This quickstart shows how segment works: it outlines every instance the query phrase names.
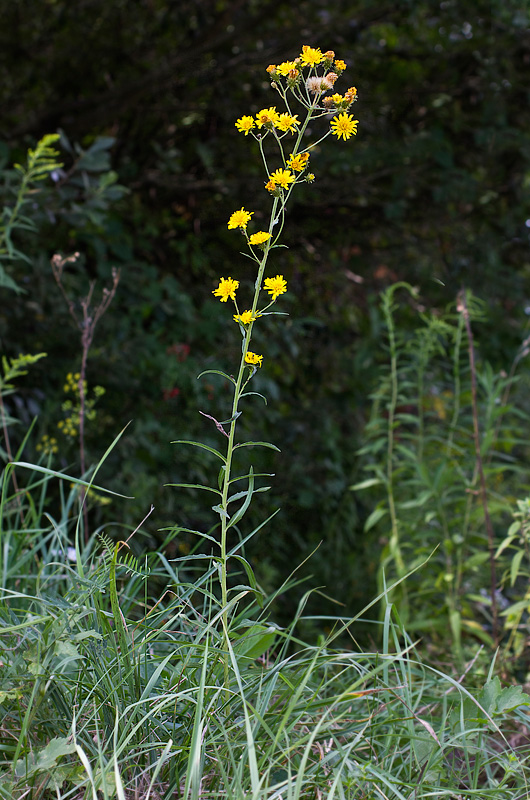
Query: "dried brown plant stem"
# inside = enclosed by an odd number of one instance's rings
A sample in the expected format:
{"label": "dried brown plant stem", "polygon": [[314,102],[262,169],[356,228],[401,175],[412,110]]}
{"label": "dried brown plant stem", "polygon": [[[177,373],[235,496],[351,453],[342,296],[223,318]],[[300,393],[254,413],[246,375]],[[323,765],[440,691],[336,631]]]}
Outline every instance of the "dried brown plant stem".
{"label": "dried brown plant stem", "polygon": [[[86,391],[86,376],[88,357],[98,322],[108,309],[115,295],[119,283],[120,273],[116,268],[112,268],[112,284],[110,288],[104,287],[101,300],[95,307],[91,306],[95,284],[91,280],[87,295],[79,301],[80,312],[73,299],[67,294],[62,280],[64,267],[68,263],[73,263],[79,258],[79,253],[75,253],[65,258],[56,253],[51,260],[52,271],[57,284],[66,303],[70,314],[81,335],[81,362],[79,384],[79,401],[80,405],[79,422],[79,447],[81,476],[85,476],[86,468],[85,443]],[[88,518],[85,500],[86,493],[82,489],[81,500],[82,504],[85,536],[85,542],[88,541]]]}
{"label": "dried brown plant stem", "polygon": [[490,590],[492,617],[492,635],[496,647],[498,644],[498,613],[496,593],[497,584],[493,525],[490,518],[487,496],[487,491],[480,445],[480,431],[478,413],[476,370],[474,343],[469,312],[466,299],[466,290],[462,289],[458,294],[457,309],[463,316],[468,342],[468,349],[471,379],[472,410],[476,464],[479,477],[481,498],[487,534],[490,566]]}

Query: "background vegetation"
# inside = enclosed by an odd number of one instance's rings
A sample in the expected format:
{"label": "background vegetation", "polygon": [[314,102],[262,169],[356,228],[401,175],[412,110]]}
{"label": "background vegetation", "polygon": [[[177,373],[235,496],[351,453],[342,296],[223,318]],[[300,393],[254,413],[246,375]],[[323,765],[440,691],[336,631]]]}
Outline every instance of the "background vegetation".
{"label": "background vegetation", "polygon": [[[479,2],[464,10],[456,1],[382,3],[310,0],[293,5],[259,0],[78,2],[24,0],[3,7],[0,30],[1,164],[4,171],[3,204],[10,205],[17,177],[11,168],[42,135],[59,130],[62,166],[34,194],[30,213],[37,232],[14,232],[14,245],[26,255],[3,264],[21,291],[7,294],[0,310],[0,349],[9,358],[21,352],[48,352],[19,382],[17,397],[7,401],[9,411],[23,423],[11,432],[13,452],[18,448],[33,417],[39,416],[23,455],[34,461],[42,435],[60,438],[56,468],[79,470],[78,444],[59,434],[66,375],[80,370],[80,338],[52,274],[50,257],[80,251],[80,259],[64,270],[64,286],[70,298],[86,297],[90,280],[96,280],[95,300],[117,266],[122,276],[110,311],[100,321],[87,364],[88,386],[106,389],[87,425],[87,463],[93,463],[129,420],[134,420],[104,466],[101,482],[136,499],[91,508],[92,526],[115,520],[134,528],[154,503],[155,509],[136,546],[140,553],[164,541],[158,530],[176,523],[195,529],[207,518],[192,495],[163,488],[163,484],[202,479],[211,464],[170,444],[176,437],[215,442],[217,433],[196,410],[219,416],[228,405],[223,382],[195,381],[203,367],[227,367],[239,342],[225,342],[220,307],[211,294],[219,273],[232,267],[238,252],[225,226],[229,212],[243,204],[261,211],[257,159],[236,144],[235,118],[272,103],[265,63],[277,63],[306,43],[330,47],[343,59],[360,94],[356,112],[361,121],[357,141],[319,153],[319,181],[297,198],[289,216],[289,250],[282,250],[276,267],[289,279],[289,323],[267,330],[268,365],[258,379],[270,402],[266,416],[258,409],[244,424],[282,447],[282,457],[264,456],[263,470],[276,473],[274,501],[263,494],[255,505],[256,522],[281,505],[281,515],[247,553],[268,590],[285,578],[285,563],[298,563],[321,544],[302,572],[344,604],[340,614],[357,611],[376,590],[382,549],[390,542],[385,520],[370,517],[380,498],[376,485],[354,492],[350,488],[389,468],[386,449],[366,438],[365,424],[373,413],[388,431],[386,400],[371,412],[372,394],[383,391],[388,360],[387,320],[380,304],[380,292],[399,279],[417,286],[416,294],[399,294],[398,326],[404,349],[426,313],[429,323],[449,313],[457,328],[456,298],[462,287],[471,288],[483,303],[482,320],[475,323],[478,369],[493,377],[478,399],[487,410],[503,370],[508,374],[525,336],[529,272],[528,246],[530,133],[527,76],[530,55],[529,15],[517,2]],[[419,348],[431,425],[454,413],[435,404],[458,391],[444,383],[454,358],[454,333],[448,332],[437,362]],[[505,537],[517,499],[524,498],[529,477],[523,468],[502,485],[503,501],[494,520],[496,545]],[[439,543],[435,534],[426,546],[418,519],[406,528],[411,550],[397,571],[411,566]],[[522,428],[514,416],[509,422],[505,458],[526,458]],[[396,414],[417,416],[418,398],[407,384]],[[475,462],[470,427],[464,448],[472,482]],[[520,415],[527,409],[522,382],[511,390]],[[488,566],[474,564],[480,577],[464,591],[476,597]],[[339,609],[319,594],[311,604],[314,611]],[[469,415],[469,373],[462,373],[460,389]],[[414,500],[413,474],[407,474],[406,503]],[[475,547],[480,549],[485,530],[479,519]],[[452,527],[459,527],[460,512],[454,506]],[[457,355],[465,368],[465,342]],[[193,544],[180,536],[183,551]],[[432,458],[427,444],[420,458]]]}

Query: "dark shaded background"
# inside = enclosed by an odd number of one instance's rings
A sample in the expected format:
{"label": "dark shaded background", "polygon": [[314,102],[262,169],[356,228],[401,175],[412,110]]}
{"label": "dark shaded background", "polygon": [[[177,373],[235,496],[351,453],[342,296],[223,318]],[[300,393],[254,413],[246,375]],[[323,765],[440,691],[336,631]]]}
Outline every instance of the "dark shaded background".
{"label": "dark shaded background", "polygon": [[[211,296],[220,275],[229,274],[251,284],[235,235],[225,227],[230,213],[242,205],[266,216],[269,207],[255,142],[236,133],[234,120],[277,102],[264,68],[296,56],[304,43],[332,50],[349,65],[338,91],[357,86],[359,135],[348,142],[327,142],[311,163],[318,180],[295,195],[281,249],[271,269],[284,274],[290,288],[281,305],[291,316],[259,327],[255,351],[265,353],[266,365],[254,383],[269,399],[269,408],[250,404],[243,420],[244,433],[275,442],[284,450],[280,458],[264,450],[253,452],[253,463],[263,471],[275,472],[274,493],[257,498],[253,519],[256,524],[279,505],[283,509],[248,551],[265,588],[271,588],[322,541],[306,572],[354,611],[373,590],[374,557],[380,544],[363,536],[362,524],[370,510],[347,488],[358,479],[358,456],[373,381],[384,357],[378,292],[397,279],[418,285],[422,302],[404,307],[401,324],[412,326],[423,309],[444,309],[464,284],[474,290],[489,306],[490,324],[481,348],[497,368],[509,363],[521,338],[529,292],[530,177],[529,12],[513,0],[502,2],[318,2],[119,0],[21,0],[0,10],[0,163],[5,170],[45,133],[63,131],[64,174],[35,198],[33,212],[41,232],[19,242],[32,261],[9,267],[25,294],[5,294],[0,311],[0,349],[7,355],[44,350],[49,354],[23,383],[18,412],[25,422],[40,414],[30,452],[41,434],[55,431],[65,374],[79,367],[78,337],[52,279],[48,258],[55,252],[81,251],[83,261],[68,275],[71,292],[85,293],[89,278],[108,283],[112,265],[123,271],[117,297],[97,332],[89,363],[89,382],[107,387],[88,436],[90,456],[96,460],[127,421],[135,420],[106,465],[106,484],[136,496],[135,501],[92,510],[93,525],[114,519],[135,527],[153,503],[157,507],[138,545],[151,548],[164,537],[156,529],[176,523],[193,528],[213,523],[211,512],[190,493],[163,488],[164,483],[195,480],[213,483],[216,466],[200,455],[168,443],[176,438],[196,438],[218,447],[216,431],[196,410],[226,418],[229,396],[220,379],[195,380],[206,367],[232,370],[238,347],[238,331],[227,326],[227,309]],[[62,445],[59,463],[75,470],[76,447]]]}

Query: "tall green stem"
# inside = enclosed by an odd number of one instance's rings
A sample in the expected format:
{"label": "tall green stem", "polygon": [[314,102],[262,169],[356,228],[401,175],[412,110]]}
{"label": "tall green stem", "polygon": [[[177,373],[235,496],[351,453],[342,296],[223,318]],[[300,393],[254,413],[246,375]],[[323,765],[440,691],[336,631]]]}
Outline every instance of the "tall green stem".
{"label": "tall green stem", "polygon": [[[228,637],[228,601],[227,578],[227,536],[229,524],[228,505],[228,496],[231,477],[231,470],[239,405],[243,384],[243,379],[247,365],[245,361],[252,335],[253,321],[248,327],[244,338],[238,374],[235,384],[233,398],[230,429],[229,428],[225,468],[222,487],[222,497],[220,505],[222,510],[221,519],[221,540],[220,544],[221,556],[221,589],[222,615],[224,636]],[[252,308],[252,317],[256,313],[263,277],[269,254],[271,238],[269,239],[259,266],[257,278],[255,284]],[[272,237],[272,230],[274,225],[279,198],[274,198],[269,225],[269,231]],[[228,661],[225,657],[224,669],[225,689],[228,685]]]}

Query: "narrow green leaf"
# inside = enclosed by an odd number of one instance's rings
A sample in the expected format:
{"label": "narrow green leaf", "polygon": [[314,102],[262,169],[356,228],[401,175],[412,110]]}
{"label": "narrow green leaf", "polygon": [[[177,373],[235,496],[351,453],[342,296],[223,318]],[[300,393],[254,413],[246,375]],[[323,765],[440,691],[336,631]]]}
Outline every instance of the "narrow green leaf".
{"label": "narrow green leaf", "polygon": [[[229,484],[229,485],[237,481],[245,479],[248,479],[250,475],[246,474],[247,475],[240,476],[230,479]],[[276,475],[273,473],[254,473],[254,478],[261,477],[273,477]]]}
{"label": "narrow green leaf", "polygon": [[[228,504],[235,501],[239,500],[248,495],[248,490],[244,490],[239,492],[234,495],[230,496],[227,501]],[[253,490],[253,494],[268,491],[272,488],[269,486],[265,486],[261,487],[255,488]]]}
{"label": "narrow green leaf", "polygon": [[260,397],[264,402],[266,406],[267,404],[267,400],[265,396],[257,392],[251,391],[247,392],[245,392],[239,396],[242,398],[248,396],[254,395]]}
{"label": "narrow green leaf", "polygon": [[207,450],[215,455],[219,458],[226,464],[226,458],[217,450],[203,443],[197,442],[190,440],[176,440],[171,442],[171,444],[183,444],[192,446]]}
{"label": "narrow green leaf", "polygon": [[124,495],[83,480],[42,466],[22,461],[17,461],[9,463],[8,467],[23,467],[49,476],[50,477],[55,477],[86,487],[102,492],[126,499],[134,499],[133,497]]}
{"label": "narrow green leaf", "polygon": [[220,375],[231,382],[235,387],[236,383],[234,379],[235,378],[233,378],[222,371],[218,370],[206,370],[202,372],[197,376],[197,380],[201,378],[203,376],[209,374],[216,374]]}
{"label": "narrow green leaf", "polygon": [[372,487],[372,486],[381,485],[382,481],[378,478],[371,478],[350,486],[349,489],[353,491],[356,491]]}
{"label": "narrow green leaf", "polygon": [[235,445],[234,449],[250,446],[260,446],[267,447],[281,453],[281,450],[273,444],[266,442],[259,441],[259,442],[250,441],[248,442],[243,442]]}
{"label": "narrow green leaf", "polygon": [[222,497],[222,493],[217,489],[216,489],[202,485],[195,484],[179,483],[173,484],[164,484],[168,487],[183,488],[191,488],[200,489],[214,493]]}
{"label": "narrow green leaf", "polygon": [[[249,506],[251,501],[254,488],[254,476],[252,467],[250,468],[248,488],[245,499],[243,503],[240,508],[236,511],[230,520],[228,527],[231,527],[237,523],[243,516]],[[239,493],[241,497],[242,493]],[[233,499],[235,499],[236,495]]]}
{"label": "narrow green leaf", "polygon": [[521,563],[523,556],[524,558],[525,553],[524,549],[521,548],[515,555],[512,561],[510,571],[510,576],[511,586],[513,587],[518,576]]}
{"label": "narrow green leaf", "polygon": [[230,516],[226,510],[220,504],[215,506],[214,507],[213,505],[212,510],[219,514],[221,516],[227,519],[230,519]]}

